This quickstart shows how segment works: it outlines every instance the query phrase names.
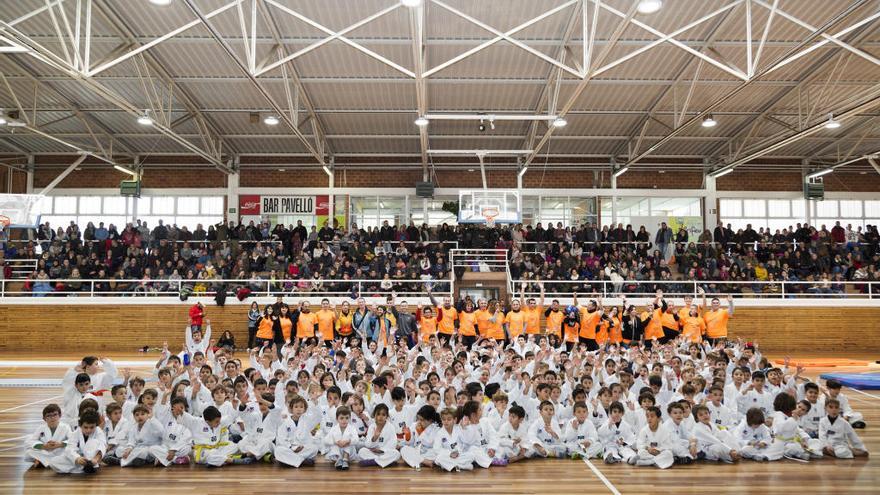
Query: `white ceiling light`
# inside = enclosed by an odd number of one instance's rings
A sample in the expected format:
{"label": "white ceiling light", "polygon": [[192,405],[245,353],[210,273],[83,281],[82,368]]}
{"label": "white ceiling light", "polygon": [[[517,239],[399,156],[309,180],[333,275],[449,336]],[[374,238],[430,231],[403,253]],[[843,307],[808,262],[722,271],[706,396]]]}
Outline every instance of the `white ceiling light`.
{"label": "white ceiling light", "polygon": [[5,109],[0,108],[0,125],[6,125],[7,123]]}
{"label": "white ceiling light", "polygon": [[642,14],[651,14],[655,13],[661,9],[663,4],[662,0],[643,0],[639,2],[637,8],[638,12]]}
{"label": "white ceiling light", "polygon": [[841,125],[840,121],[835,120],[833,114],[829,114],[829,119],[825,126],[826,129],[835,129],[839,128]]}
{"label": "white ceiling light", "polygon": [[149,126],[153,125],[153,121],[151,117],[149,116],[149,112],[145,111],[143,114],[138,116],[137,119],[137,123],[144,126]]}
{"label": "white ceiling light", "polygon": [[715,120],[711,114],[705,116],[703,120],[701,125],[704,127],[709,128],[714,127],[717,125],[717,121]]}
{"label": "white ceiling light", "polygon": [[629,167],[627,166],[623,166],[625,167],[622,167],[613,173],[614,178],[617,178],[621,176],[626,173],[629,169]]}
{"label": "white ceiling light", "polygon": [[424,127],[428,125],[429,124],[429,120],[425,117],[424,116],[420,116],[415,120],[414,124],[420,127]]}
{"label": "white ceiling light", "polygon": [[158,6],[166,6],[171,4],[173,0],[150,0],[151,3]]}
{"label": "white ceiling light", "polygon": [[718,171],[711,173],[710,176],[716,179],[728,174],[732,173],[734,170],[734,168],[729,168],[725,169],[722,169]]}
{"label": "white ceiling light", "polygon": [[422,4],[421,0],[401,0],[401,2],[404,6],[413,8],[418,6]]}
{"label": "white ceiling light", "polygon": [[553,127],[557,128],[561,128],[566,126],[567,124],[567,120],[561,117],[556,117],[552,122]]}
{"label": "white ceiling light", "polygon": [[807,175],[807,179],[814,179],[818,177],[820,177],[833,172],[835,168],[831,167],[833,168],[829,168],[818,171],[812,173]]}
{"label": "white ceiling light", "polygon": [[134,170],[124,166],[116,164],[114,167],[117,170],[121,172],[135,176],[139,175]]}
{"label": "white ceiling light", "polygon": [[268,115],[263,119],[264,124],[271,126],[279,125],[280,121],[278,117],[274,115]]}

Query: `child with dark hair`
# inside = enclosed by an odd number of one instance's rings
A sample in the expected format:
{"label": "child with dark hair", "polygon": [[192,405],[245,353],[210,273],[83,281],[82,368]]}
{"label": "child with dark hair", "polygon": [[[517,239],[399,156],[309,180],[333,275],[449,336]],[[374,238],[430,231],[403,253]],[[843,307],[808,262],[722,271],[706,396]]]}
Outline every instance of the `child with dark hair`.
{"label": "child with dark hair", "polygon": [[441,424],[441,419],[435,408],[430,405],[424,405],[416,412],[416,419],[411,430],[413,436],[400,447],[401,458],[410,466],[418,470],[423,466],[430,467],[434,465],[434,454],[433,447],[436,434]]}
{"label": "child with dark hair", "polygon": [[793,459],[808,460],[812,457],[822,457],[821,451],[813,451],[807,442],[809,436],[800,429],[798,422],[792,415],[797,405],[796,398],[788,393],[784,392],[778,394],[773,401],[774,414],[772,416],[772,424],[771,431],[774,441],[770,449],[771,455],[781,455],[786,458]]}
{"label": "child with dark hair", "polygon": [[614,401],[609,408],[608,419],[598,430],[599,439],[603,446],[604,452],[604,459],[606,463],[611,464],[622,462],[626,462],[637,453],[632,448],[636,443],[636,437],[632,430],[631,426],[623,420],[624,412],[624,406],[619,402]]}
{"label": "child with dark hair", "polygon": [[670,468],[674,464],[673,445],[673,438],[671,433],[661,422],[662,412],[657,406],[650,406],[645,409],[647,423],[643,429],[639,432],[637,440],[637,455],[629,458],[629,464],[643,466],[649,466],[654,465],[662,469]]}
{"label": "child with dark hair", "polygon": [[94,474],[99,467],[106,449],[106,438],[103,432],[98,426],[100,422],[100,417],[97,411],[89,410],[81,414],[78,421],[78,428],[70,434],[64,454],[47,459],[47,465],[58,473],[89,474]]}
{"label": "child with dark hair", "polygon": [[773,441],[770,430],[765,423],[765,417],[762,411],[758,408],[752,408],[747,411],[745,418],[735,430],[733,434],[740,444],[739,452],[743,458],[758,461],[772,461],[779,460],[781,457],[778,452],[771,452],[770,447]]}
{"label": "child with dark hair", "polygon": [[864,444],[847,421],[841,417],[841,403],[836,399],[826,399],[825,404],[826,416],[820,420],[819,439],[822,443],[823,452],[827,455],[839,458],[848,459],[855,457],[868,457],[868,452]]}
{"label": "child with dark hair", "polygon": [[389,407],[381,402],[373,410],[373,422],[368,431],[363,445],[358,452],[361,466],[378,466],[384,468],[396,463],[400,457],[400,453],[397,449],[397,436],[395,427],[389,420]]}
{"label": "child with dark hair", "polygon": [[64,454],[71,428],[68,424],[61,422],[61,409],[58,405],[53,403],[44,407],[42,412],[43,422],[27,439],[25,457],[26,461],[33,462],[32,467],[40,467],[47,466],[50,460],[55,457]]}

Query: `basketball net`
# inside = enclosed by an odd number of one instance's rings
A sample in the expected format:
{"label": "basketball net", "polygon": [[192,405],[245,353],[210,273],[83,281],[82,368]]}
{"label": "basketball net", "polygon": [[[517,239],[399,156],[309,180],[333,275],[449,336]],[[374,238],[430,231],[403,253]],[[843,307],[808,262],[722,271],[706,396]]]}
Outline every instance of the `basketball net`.
{"label": "basketball net", "polygon": [[498,209],[493,207],[483,208],[481,212],[482,216],[486,219],[486,225],[492,229],[495,225],[495,219],[500,213]]}

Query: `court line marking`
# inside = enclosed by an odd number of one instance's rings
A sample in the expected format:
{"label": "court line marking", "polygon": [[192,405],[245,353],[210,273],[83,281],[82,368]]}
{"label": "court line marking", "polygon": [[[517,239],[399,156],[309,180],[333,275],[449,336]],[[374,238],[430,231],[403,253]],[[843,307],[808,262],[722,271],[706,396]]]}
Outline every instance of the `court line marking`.
{"label": "court line marking", "polygon": [[30,436],[31,435],[23,435],[21,436],[3,439],[0,439],[0,443],[6,443],[12,441],[24,439]]}
{"label": "court line marking", "polygon": [[848,389],[853,391],[872,398],[880,400],[880,396],[873,395],[857,389],[847,387],[850,388]]}
{"label": "court line marking", "polygon": [[586,464],[592,471],[605,485],[609,489],[613,495],[622,495],[616,488],[602,473],[589,459],[585,458],[583,459]]}
{"label": "court line marking", "polygon": [[30,420],[16,421],[0,422],[0,425],[27,424],[38,423],[41,423],[45,420],[39,419],[34,419]]}
{"label": "court line marking", "polygon": [[[0,366],[27,367],[72,367],[81,363],[81,361],[55,360],[0,360]],[[128,360],[114,361],[114,364],[118,367],[154,366],[160,355],[156,354],[156,360]]]}
{"label": "court line marking", "polygon": [[29,406],[38,404],[63,397],[63,395],[59,395],[50,397],[29,403],[2,410],[0,410],[0,414],[1,414],[17,410]]}

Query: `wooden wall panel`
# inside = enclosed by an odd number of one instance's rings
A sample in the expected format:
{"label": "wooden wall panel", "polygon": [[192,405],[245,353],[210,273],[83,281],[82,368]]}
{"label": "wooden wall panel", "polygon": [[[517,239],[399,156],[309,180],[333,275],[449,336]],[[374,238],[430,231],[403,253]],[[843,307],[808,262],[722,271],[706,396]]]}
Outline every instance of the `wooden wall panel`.
{"label": "wooden wall panel", "polygon": [[[188,309],[186,305],[101,306],[69,305],[42,306],[0,306],[0,351],[44,351],[90,353],[105,351],[133,351],[142,346],[160,346],[167,340],[172,349],[181,348]],[[759,342],[762,349],[778,354],[810,351],[826,352],[830,355],[843,356],[850,352],[880,352],[880,307],[872,308],[803,307],[795,308],[745,308],[739,307],[730,323],[731,336]],[[238,342],[245,343],[247,338],[247,305],[233,305],[222,308],[209,305],[207,311],[216,337],[229,328]]]}

